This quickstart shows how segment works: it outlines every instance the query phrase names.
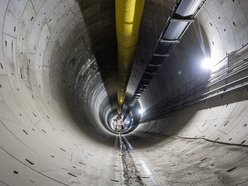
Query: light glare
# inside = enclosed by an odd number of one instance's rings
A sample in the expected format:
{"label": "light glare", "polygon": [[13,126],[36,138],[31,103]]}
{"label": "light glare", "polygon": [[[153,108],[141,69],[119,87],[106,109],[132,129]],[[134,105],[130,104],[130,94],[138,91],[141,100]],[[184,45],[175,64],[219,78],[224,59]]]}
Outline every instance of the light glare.
{"label": "light glare", "polygon": [[144,110],[143,112],[143,109],[139,109],[138,112],[139,114],[143,114]]}
{"label": "light glare", "polygon": [[204,58],[206,59],[202,60],[201,67],[202,65],[202,68],[209,70],[210,70],[214,67],[213,62],[210,58]]}

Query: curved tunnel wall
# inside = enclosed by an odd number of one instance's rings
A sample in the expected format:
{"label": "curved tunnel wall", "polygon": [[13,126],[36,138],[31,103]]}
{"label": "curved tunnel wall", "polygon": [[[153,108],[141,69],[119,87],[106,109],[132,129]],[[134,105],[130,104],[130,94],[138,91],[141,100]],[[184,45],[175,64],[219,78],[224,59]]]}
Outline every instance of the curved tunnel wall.
{"label": "curved tunnel wall", "polygon": [[[108,0],[90,1],[29,0],[11,1],[4,0],[0,2],[1,13],[0,20],[1,29],[0,70],[0,118],[1,122],[0,129],[0,183],[4,185],[72,185],[104,183],[108,185],[112,183],[111,179],[114,173],[113,160],[115,156],[114,143],[110,134],[100,127],[106,113],[112,108],[117,108],[114,103],[116,90],[116,46],[114,26],[114,3]],[[209,139],[228,143],[247,144],[247,100],[247,91],[243,90],[225,97],[221,100],[207,102],[205,105],[200,104],[171,114],[164,119],[143,124],[131,134],[140,152],[146,154],[146,158],[152,162],[151,167],[158,168],[171,167],[154,160],[149,154],[152,148],[154,156],[158,158],[167,148],[177,155],[182,147],[187,151],[199,147],[204,144],[190,143],[186,145],[182,142],[176,143],[178,139],[171,142],[164,142],[168,136],[177,134],[181,136],[193,138],[203,136]],[[247,18],[248,14],[246,10],[247,5],[245,1],[209,1],[199,15],[198,20],[206,34],[209,50],[211,54],[218,50],[218,61],[228,53],[235,51],[248,42]],[[164,23],[161,15],[167,17],[175,1],[165,1],[162,5],[156,1],[151,0],[146,2],[144,13],[144,18],[141,24],[140,40],[132,75],[129,83],[128,92],[132,92],[142,72],[141,63],[147,63],[154,45],[154,38],[158,37]],[[185,64],[192,64],[184,58],[189,53],[187,47],[195,28],[191,28],[171,58],[166,61],[141,99],[142,108],[149,107],[167,96],[169,88],[171,93],[176,87],[169,81],[161,82],[166,79],[167,63],[177,63],[178,55],[182,56],[180,63]],[[232,168],[235,156],[222,160],[222,166],[216,167],[220,171]],[[217,146],[224,151],[215,153],[215,161],[219,161],[224,153],[230,151],[221,146]],[[246,169],[245,165],[240,171],[231,177],[238,177],[245,182],[246,178],[241,172]],[[243,150],[236,149],[237,154],[246,161]],[[213,174],[207,170],[208,165],[202,165],[208,176]],[[162,169],[158,173],[163,183],[164,178]],[[82,70],[85,79],[80,79],[78,73]],[[188,70],[188,65],[182,65],[182,72]],[[195,76],[187,76],[189,82]],[[149,38],[146,34],[153,31]],[[197,167],[197,162],[190,165]],[[220,183],[214,179],[213,183]],[[198,53],[203,52],[199,48]],[[108,76],[111,71],[112,77]],[[164,154],[164,158],[169,158]]]}
{"label": "curved tunnel wall", "polygon": [[[84,27],[83,17],[78,3],[74,1],[1,1],[1,68],[1,152],[1,184],[14,185],[31,185],[35,184],[42,185],[70,185],[83,183],[88,184],[97,184],[101,176],[106,174],[103,168],[111,164],[112,150],[107,146],[99,143],[90,138],[86,130],[84,131],[73,121],[68,110],[65,99],[66,95],[62,94],[64,79],[62,75],[68,75],[67,73],[63,74],[63,67],[62,63],[69,59],[73,53],[71,41],[76,40],[75,36],[83,34],[86,45],[90,50],[90,42],[87,36],[87,31]],[[99,89],[95,90],[96,94],[100,95],[99,99],[104,99],[106,92],[102,90],[102,84]],[[90,5],[86,6],[85,11],[91,12],[92,9],[98,9],[101,2],[92,6]],[[98,72],[96,75],[97,68],[92,75],[97,76],[96,86],[102,83]],[[101,108],[97,100],[95,103],[87,102],[88,106]],[[85,129],[92,124],[84,122],[82,125]],[[102,160],[102,155],[106,156],[104,163]],[[79,44],[75,42],[74,51]],[[88,130],[93,132],[93,136],[97,133],[93,130]],[[108,183],[109,179],[104,181]]]}
{"label": "curved tunnel wall", "polygon": [[[170,59],[164,61],[164,64],[141,99],[142,106],[146,108],[164,99],[170,98],[170,94],[177,93],[178,89],[182,88],[186,85],[193,87],[197,85],[199,79],[208,80],[210,74],[200,67],[201,61],[204,57],[210,57],[217,62],[234,53],[237,53],[236,58],[247,59],[247,47],[245,47],[248,39],[247,34],[247,12],[243,9],[246,5],[242,2],[231,2],[231,1],[219,3],[211,1],[208,1],[199,15],[197,21],[188,31],[183,38],[179,46],[175,50]],[[214,140],[217,139],[228,143],[230,138],[235,135],[236,143],[240,144],[244,141],[247,134],[246,130],[242,134],[239,134],[240,128],[247,119],[245,119],[246,112],[243,108],[246,103],[247,95],[246,88],[244,90],[225,97],[218,97],[208,102],[185,109],[185,114],[174,113],[172,118],[175,122],[169,121],[155,121],[146,125],[151,125],[150,129],[155,130],[156,122],[161,123],[163,127],[160,132],[169,134],[178,132],[176,128],[180,125],[180,120],[185,124],[189,124],[191,130],[187,129],[189,136],[193,137],[198,136],[207,136]],[[234,120],[224,127],[231,129],[223,131],[220,128],[232,118]],[[219,124],[219,128],[213,124],[205,124],[213,121]],[[224,60],[219,66],[225,66],[228,62]],[[199,127],[203,125],[210,130],[204,130]],[[168,123],[168,129],[173,128],[167,131],[164,123]],[[166,87],[158,91],[157,87]],[[241,118],[243,118],[243,122],[239,123]],[[238,52],[242,47],[243,52]],[[148,126],[144,127],[149,131]],[[235,128],[231,133],[228,132]],[[159,130],[160,123],[157,127]],[[176,115],[177,119],[173,119]],[[186,119],[178,119],[181,117]],[[180,74],[177,73],[180,69]],[[194,113],[190,114],[193,111],[194,109]]]}

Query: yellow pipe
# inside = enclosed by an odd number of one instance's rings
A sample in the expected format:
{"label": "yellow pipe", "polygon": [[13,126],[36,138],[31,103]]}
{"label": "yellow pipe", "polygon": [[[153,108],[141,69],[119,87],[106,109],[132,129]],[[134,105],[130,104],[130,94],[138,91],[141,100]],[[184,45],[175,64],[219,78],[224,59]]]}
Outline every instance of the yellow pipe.
{"label": "yellow pipe", "polygon": [[118,107],[117,111],[120,115],[122,112],[122,108],[125,100],[126,90],[131,71],[134,56],[138,40],[139,30],[145,0],[115,0],[116,22],[116,28],[118,47],[118,78],[117,101]]}

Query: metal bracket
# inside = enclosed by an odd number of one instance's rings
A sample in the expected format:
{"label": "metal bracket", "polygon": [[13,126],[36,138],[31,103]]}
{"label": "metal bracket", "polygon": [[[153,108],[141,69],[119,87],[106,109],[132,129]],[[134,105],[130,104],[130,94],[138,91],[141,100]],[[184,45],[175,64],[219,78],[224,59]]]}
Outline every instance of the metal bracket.
{"label": "metal bracket", "polygon": [[158,54],[154,53],[153,56],[158,57],[169,57],[171,55],[169,54]]}
{"label": "metal bracket", "polygon": [[165,43],[180,43],[180,41],[176,39],[174,40],[165,39],[161,38],[160,42]]}
{"label": "metal bracket", "polygon": [[187,22],[192,23],[196,20],[194,19],[190,19],[176,18],[172,18],[171,17],[170,22]]}

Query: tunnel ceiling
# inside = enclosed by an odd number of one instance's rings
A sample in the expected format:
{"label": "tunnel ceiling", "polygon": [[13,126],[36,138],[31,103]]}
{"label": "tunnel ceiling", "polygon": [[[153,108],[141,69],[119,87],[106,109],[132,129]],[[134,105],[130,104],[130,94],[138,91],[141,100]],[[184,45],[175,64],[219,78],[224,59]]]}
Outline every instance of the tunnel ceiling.
{"label": "tunnel ceiling", "polygon": [[[113,172],[118,172],[113,167],[119,163],[114,147],[115,135],[108,130],[107,124],[117,107],[116,103],[117,79],[117,47],[115,27],[115,5],[113,0],[1,0],[0,5],[0,112],[0,185],[35,185],[71,185],[113,183]],[[225,59],[221,67],[247,59],[248,27],[248,3],[244,0],[208,0],[195,21],[188,30],[169,58],[166,58],[147,89],[139,100],[140,106],[145,109],[172,97],[178,89],[188,85],[197,86],[200,80],[207,82],[212,73],[204,71],[199,66],[200,60],[205,57],[211,57],[218,61]],[[243,153],[233,155],[231,162],[222,158],[224,152],[231,150],[225,147],[222,153],[202,142],[200,146],[214,152],[212,159],[221,162],[218,167],[212,166],[224,176],[232,168],[238,169],[241,180],[247,183],[246,176],[240,173],[247,171],[246,166],[239,170],[239,164],[234,166],[236,155],[244,161],[243,157],[246,151],[238,149],[248,144],[247,117],[247,90],[243,89],[229,95],[213,99],[169,114],[160,119],[141,124],[131,133],[127,137],[137,143],[137,149],[151,159],[153,151],[157,157],[168,149],[164,141],[167,137],[175,135],[191,138],[197,138],[224,143],[231,143],[242,146],[236,148],[230,154],[241,151]],[[139,40],[132,70],[127,89],[127,102],[131,98],[150,59],[157,41],[176,0],[146,0],[141,24]],[[190,151],[199,144],[195,142],[180,141],[178,147],[173,146],[174,142],[169,141],[169,149],[179,156],[181,147],[186,151]],[[244,71],[236,77],[247,77],[247,71]],[[154,159],[153,163],[158,167],[161,162]],[[162,170],[168,166],[164,158]],[[219,143],[218,148],[223,149]],[[217,179],[212,183],[218,183]],[[163,172],[159,169],[161,176]]]}

